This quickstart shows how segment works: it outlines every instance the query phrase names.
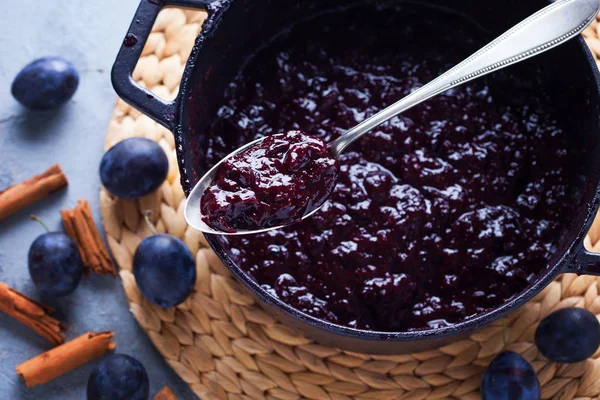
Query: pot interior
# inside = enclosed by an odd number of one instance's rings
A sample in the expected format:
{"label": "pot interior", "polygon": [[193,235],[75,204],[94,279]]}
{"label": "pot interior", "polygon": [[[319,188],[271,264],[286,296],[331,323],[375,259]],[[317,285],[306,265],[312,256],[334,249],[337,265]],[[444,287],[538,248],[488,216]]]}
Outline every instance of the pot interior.
{"label": "pot interior", "polygon": [[[298,21],[329,10],[359,4],[400,10],[404,7],[421,7],[418,2],[400,1],[379,1],[315,0],[300,2],[287,2],[279,0],[232,0],[228,7],[214,11],[219,15],[214,26],[209,27],[194,53],[183,82],[178,131],[180,147],[179,152],[185,191],[189,191],[203,174],[212,166],[206,161],[210,127],[218,112],[229,84],[236,76],[249,58],[259,49],[267,44],[279,33]],[[556,249],[545,273],[541,273],[536,279],[546,281],[557,271],[558,264],[569,261],[562,259],[580,237],[582,230],[590,220],[590,207],[596,207],[594,199],[600,174],[600,164],[595,156],[598,149],[599,97],[594,65],[583,49],[582,40],[574,40],[554,50],[510,68],[516,75],[527,76],[531,90],[545,89],[550,95],[557,111],[558,124],[568,131],[572,149],[581,151],[582,156],[574,166],[569,194],[571,214],[562,227]],[[530,14],[548,4],[544,1],[528,0],[481,1],[477,0],[433,0],[420,3],[428,7],[440,7],[460,14],[477,23],[485,31],[480,42],[474,43],[468,51],[473,52]],[[216,244],[218,253],[237,275],[243,274],[236,266],[222,245],[222,238],[212,236],[211,241]],[[258,294],[263,300],[273,303],[265,291]],[[533,297],[532,292],[521,299]],[[346,29],[341,23],[339,30]],[[387,38],[391,43],[395,38]]]}

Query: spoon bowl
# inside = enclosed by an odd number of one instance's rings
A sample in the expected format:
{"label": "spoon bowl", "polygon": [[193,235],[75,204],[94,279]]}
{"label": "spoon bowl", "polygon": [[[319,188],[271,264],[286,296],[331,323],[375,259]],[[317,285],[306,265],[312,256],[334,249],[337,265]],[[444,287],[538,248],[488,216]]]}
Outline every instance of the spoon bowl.
{"label": "spoon bowl", "polygon": [[[238,230],[234,232],[225,232],[217,230],[211,227],[203,221],[204,216],[201,211],[201,199],[206,190],[212,183],[215,179],[219,169],[226,161],[265,140],[268,137],[262,137],[251,142],[237,149],[222,159],[203,176],[192,190],[188,196],[184,211],[184,216],[188,225],[195,229],[209,234],[230,235],[242,235],[260,233],[275,229],[279,229],[287,225],[281,225],[255,230]],[[325,202],[324,202],[316,208],[307,213],[299,220],[294,220],[292,224],[309,217],[319,210]],[[283,136],[283,134],[277,134],[271,136]]]}

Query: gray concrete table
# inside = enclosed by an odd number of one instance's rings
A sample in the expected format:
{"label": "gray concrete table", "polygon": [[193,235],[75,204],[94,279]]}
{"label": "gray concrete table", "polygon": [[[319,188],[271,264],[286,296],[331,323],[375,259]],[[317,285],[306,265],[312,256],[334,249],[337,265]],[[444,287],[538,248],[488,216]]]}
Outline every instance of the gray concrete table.
{"label": "gray concrete table", "polygon": [[[70,182],[68,189],[0,222],[0,280],[23,292],[56,308],[58,318],[69,325],[68,340],[88,331],[112,330],[116,333],[117,351],[137,357],[145,366],[150,378],[152,395],[167,383],[181,399],[194,399],[194,395],[163,360],[129,312],[124,292],[118,280],[105,277],[86,278],[72,296],[58,300],[42,298],[31,283],[27,269],[27,255],[30,244],[42,231],[41,227],[27,218],[30,213],[37,213],[54,229],[61,229],[59,209],[74,207],[78,198],[88,198],[99,223],[98,195],[100,187],[98,172],[105,134],[116,96],[110,84],[110,68],[139,0],[109,0],[95,1],[73,0],[4,0],[0,14],[0,149],[0,190],[43,171],[53,163],[60,162]],[[85,399],[86,383],[94,362],[42,386],[26,389],[15,372],[16,365],[50,348],[48,343],[32,331],[0,313],[0,399]],[[29,112],[18,105],[10,95],[10,83],[21,67],[36,57],[58,55],[71,60],[80,71],[80,87],[72,100],[57,112]]]}

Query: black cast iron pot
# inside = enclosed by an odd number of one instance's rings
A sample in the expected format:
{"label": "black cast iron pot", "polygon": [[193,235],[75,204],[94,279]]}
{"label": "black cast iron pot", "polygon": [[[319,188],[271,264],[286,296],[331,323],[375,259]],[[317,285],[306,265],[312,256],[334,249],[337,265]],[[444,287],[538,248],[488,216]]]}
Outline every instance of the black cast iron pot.
{"label": "black cast iron pot", "polygon": [[[203,157],[202,138],[222,101],[226,85],[232,80],[249,55],[281,29],[300,19],[324,10],[347,5],[352,2],[344,0],[142,0],[113,68],[112,77],[114,88],[123,99],[172,131],[175,136],[183,189],[187,194],[206,170],[200,161]],[[575,177],[572,213],[559,238],[558,250],[546,269],[529,288],[502,306],[452,326],[421,331],[392,333],[359,330],[338,326],[301,313],[265,292],[235,264],[225,250],[219,236],[207,236],[208,242],[232,273],[252,291],[266,309],[279,317],[281,321],[300,330],[321,343],[350,350],[371,353],[398,353],[415,352],[442,345],[462,337],[469,332],[497,319],[531,299],[561,273],[600,274],[600,256],[586,251],[583,246],[583,239],[593,220],[599,205],[600,157],[596,156],[600,145],[600,77],[596,64],[583,39],[579,38],[530,61],[542,65],[548,76],[542,84],[552,85],[555,101],[572,106],[567,122],[577,144],[591,150],[587,159],[579,160],[582,173]],[[160,8],[169,5],[207,9],[208,16],[187,63],[178,96],[174,102],[163,101],[135,83],[131,75]],[[544,0],[430,0],[423,3],[455,10],[484,26],[495,36],[547,4]],[[358,0],[357,2],[398,5],[404,0]]]}

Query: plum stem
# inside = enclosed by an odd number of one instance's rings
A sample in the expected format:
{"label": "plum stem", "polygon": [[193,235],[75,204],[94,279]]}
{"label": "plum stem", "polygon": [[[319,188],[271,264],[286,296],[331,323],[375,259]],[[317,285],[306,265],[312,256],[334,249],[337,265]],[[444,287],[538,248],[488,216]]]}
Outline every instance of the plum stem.
{"label": "plum stem", "polygon": [[150,220],[151,211],[150,210],[146,210],[144,213],[144,218],[148,227],[153,235],[155,235],[159,232],[156,231],[156,229]]}
{"label": "plum stem", "polygon": [[50,233],[50,231],[49,227],[45,224],[43,220],[36,215],[32,214],[30,217],[30,219],[36,221],[41,224],[46,231],[46,232]]}

